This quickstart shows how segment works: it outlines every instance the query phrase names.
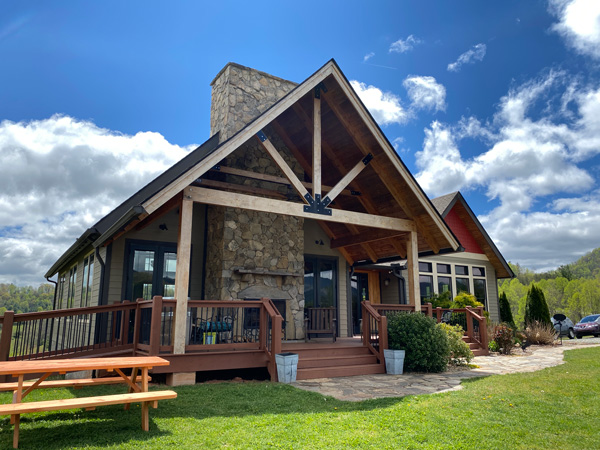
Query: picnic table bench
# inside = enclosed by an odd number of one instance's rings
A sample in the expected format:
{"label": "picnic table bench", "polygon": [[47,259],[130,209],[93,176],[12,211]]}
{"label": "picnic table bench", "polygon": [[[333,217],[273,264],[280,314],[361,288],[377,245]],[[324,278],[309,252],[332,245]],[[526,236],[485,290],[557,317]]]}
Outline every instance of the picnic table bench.
{"label": "picnic table bench", "polygon": [[[113,357],[111,358],[92,358],[16,361],[8,361],[0,362],[0,375],[9,375],[17,378],[18,382],[0,383],[0,391],[13,390],[13,403],[0,405],[0,415],[10,415],[14,426],[13,447],[18,449],[20,414],[47,411],[84,408],[86,410],[93,410],[98,406],[124,404],[127,410],[131,403],[142,403],[142,430],[149,431],[149,416],[148,409],[151,404],[156,409],[158,400],[177,398],[176,392],[168,390],[148,392],[148,370],[156,366],[168,365],[169,361],[156,357]],[[23,398],[35,389],[46,388],[91,386],[122,383],[129,387],[129,393],[29,402],[23,403]],[[119,376],[104,378],[60,380],[46,380],[50,375],[82,371],[86,370],[105,370],[109,372],[116,372]],[[41,373],[41,377],[34,381],[24,381],[24,376]],[[127,376],[122,370],[132,368],[132,376]],[[141,379],[138,385],[138,374],[141,370]]]}

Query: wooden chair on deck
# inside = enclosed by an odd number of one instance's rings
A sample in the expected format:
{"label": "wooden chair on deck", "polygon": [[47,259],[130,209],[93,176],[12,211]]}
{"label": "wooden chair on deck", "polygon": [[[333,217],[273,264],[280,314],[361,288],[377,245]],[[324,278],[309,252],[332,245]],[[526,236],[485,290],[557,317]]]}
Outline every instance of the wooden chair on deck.
{"label": "wooden chair on deck", "polygon": [[336,327],[337,323],[336,308],[332,307],[326,307],[324,308],[307,308],[305,311],[305,343],[310,338],[310,334],[331,334],[334,343],[336,340]]}

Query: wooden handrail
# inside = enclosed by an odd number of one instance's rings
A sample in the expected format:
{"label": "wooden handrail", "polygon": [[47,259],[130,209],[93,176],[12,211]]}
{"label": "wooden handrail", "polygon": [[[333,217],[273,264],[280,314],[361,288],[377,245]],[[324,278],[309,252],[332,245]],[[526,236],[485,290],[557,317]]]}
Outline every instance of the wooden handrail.
{"label": "wooden handrail", "polygon": [[[378,312],[369,301],[362,301],[361,303],[362,311],[363,343],[378,359],[380,364],[385,367],[384,349],[386,349],[388,345],[387,336],[387,318]],[[376,349],[372,342],[371,317],[377,322],[377,329],[378,335]]]}
{"label": "wooden handrail", "polygon": [[14,323],[50,318],[71,316],[89,314],[96,314],[117,311],[124,311],[137,308],[136,303],[126,302],[128,303],[121,303],[109,305],[104,305],[92,307],[86,307],[67,309],[16,314],[14,316]]}

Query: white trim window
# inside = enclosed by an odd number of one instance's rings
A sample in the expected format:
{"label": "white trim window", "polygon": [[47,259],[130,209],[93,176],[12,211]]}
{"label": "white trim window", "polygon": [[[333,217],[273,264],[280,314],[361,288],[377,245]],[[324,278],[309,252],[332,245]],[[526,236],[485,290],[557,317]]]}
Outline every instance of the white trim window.
{"label": "white trim window", "polygon": [[84,259],[84,264],[82,282],[81,297],[81,301],[80,306],[85,307],[89,306],[91,300],[92,292],[93,279],[94,263],[94,255],[93,253]]}

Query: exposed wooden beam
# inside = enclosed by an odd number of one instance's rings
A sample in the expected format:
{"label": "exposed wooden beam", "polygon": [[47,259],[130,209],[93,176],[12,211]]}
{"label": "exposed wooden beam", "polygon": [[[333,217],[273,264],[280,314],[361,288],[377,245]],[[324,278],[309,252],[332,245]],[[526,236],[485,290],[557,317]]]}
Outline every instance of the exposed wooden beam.
{"label": "exposed wooden beam", "polygon": [[400,239],[396,238],[395,239],[391,239],[390,241],[395,250],[401,258],[406,258],[407,255],[406,250],[406,245],[405,241],[401,241]]}
{"label": "exposed wooden beam", "polygon": [[360,172],[366,168],[370,161],[370,158],[367,156],[358,163],[328,192],[326,197],[329,203],[335,199],[345,188],[350,182],[356,178]]}
{"label": "exposed wooden beam", "polygon": [[318,220],[335,222],[375,228],[389,229],[399,231],[415,231],[416,227],[412,221],[391,217],[372,215],[350,211],[345,211],[337,209],[331,209],[331,215],[319,214],[305,212],[303,204],[247,195],[214,190],[196,187],[187,187],[184,193],[184,197],[189,197],[197,202],[216,205],[233,207],[271,213],[301,217]]}
{"label": "exposed wooden beam", "polygon": [[[287,178],[270,175],[226,166],[219,166],[219,169],[211,169],[211,172],[218,173],[223,173],[242,177],[284,185],[291,185]],[[352,191],[348,189],[343,189],[340,195],[353,196]],[[302,184],[308,189],[312,189],[312,183],[301,181]],[[323,189],[330,190],[334,188],[326,185],[321,185]]]}
{"label": "exposed wooden beam", "polygon": [[271,142],[267,139],[263,140],[257,136],[256,138],[267,151],[273,160],[288,179],[292,185],[300,195],[304,201],[308,202],[307,198],[308,192],[306,188],[302,184],[296,175]]}
{"label": "exposed wooden beam", "polygon": [[[379,174],[384,184],[405,213],[413,220],[416,216],[413,210],[404,199],[405,193],[391,181],[393,178],[389,173],[389,169],[383,165],[381,161],[373,160],[372,163],[373,167]],[[361,139],[353,124],[349,120],[344,112],[335,103],[324,100],[342,124],[352,140],[365,156],[369,154],[371,150]],[[423,225],[422,222],[418,222],[419,231],[429,246],[435,253],[439,252],[439,246],[433,237]]]}
{"label": "exposed wooden beam", "polygon": [[264,195],[271,197],[283,199],[287,199],[286,195],[276,191],[268,189],[260,188],[253,186],[242,185],[225,182],[216,180],[206,179],[202,178],[197,185],[202,186],[213,187],[223,189],[249,193],[251,194]]}
{"label": "exposed wooden beam", "polygon": [[175,297],[177,302],[175,316],[175,324],[173,325],[174,335],[174,353],[178,354],[185,353],[186,337],[186,331],[187,309],[188,311],[187,303],[189,288],[192,235],[193,215],[193,202],[185,193],[180,210],[180,221],[177,248],[176,274],[175,277]]}
{"label": "exposed wooden beam", "polygon": [[319,97],[315,96],[313,104],[313,161],[312,174],[313,186],[312,193],[315,200],[317,196],[321,196],[322,172],[321,161],[321,101]]}
{"label": "exposed wooden beam", "polygon": [[353,245],[357,245],[392,238],[403,235],[403,233],[385,230],[369,230],[369,231],[342,238],[338,238],[331,241],[331,248],[336,249],[341,247],[345,247]]}

